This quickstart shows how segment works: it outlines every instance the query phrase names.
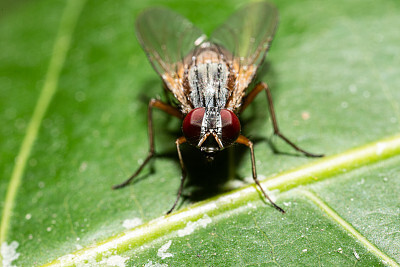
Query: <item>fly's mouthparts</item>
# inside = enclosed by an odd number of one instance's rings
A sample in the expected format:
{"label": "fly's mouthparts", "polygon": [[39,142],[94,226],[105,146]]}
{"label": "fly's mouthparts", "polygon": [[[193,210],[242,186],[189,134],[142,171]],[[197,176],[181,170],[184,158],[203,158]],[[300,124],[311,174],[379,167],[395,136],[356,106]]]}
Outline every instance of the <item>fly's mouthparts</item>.
{"label": "fly's mouthparts", "polygon": [[211,131],[202,136],[202,137],[198,145],[196,146],[201,149],[200,150],[204,152],[211,153],[219,151],[224,149],[224,147],[219,136],[215,132]]}

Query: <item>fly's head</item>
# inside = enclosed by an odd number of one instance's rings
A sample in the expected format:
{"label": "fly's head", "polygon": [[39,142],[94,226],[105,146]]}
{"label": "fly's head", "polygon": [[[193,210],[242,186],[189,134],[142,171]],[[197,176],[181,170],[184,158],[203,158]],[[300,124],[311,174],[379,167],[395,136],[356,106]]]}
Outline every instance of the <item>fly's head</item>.
{"label": "fly's head", "polygon": [[201,150],[211,157],[215,153],[231,145],[236,141],[240,134],[241,126],[238,118],[230,109],[221,109],[214,107],[200,107],[190,111],[183,120],[182,130],[184,135],[188,142]]}

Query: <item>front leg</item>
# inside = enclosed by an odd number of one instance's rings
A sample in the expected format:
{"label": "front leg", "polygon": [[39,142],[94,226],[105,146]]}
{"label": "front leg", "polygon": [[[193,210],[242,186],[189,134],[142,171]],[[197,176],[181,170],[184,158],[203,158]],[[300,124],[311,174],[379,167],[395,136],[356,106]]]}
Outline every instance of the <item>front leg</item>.
{"label": "front leg", "polygon": [[176,199],[173,205],[170,209],[166,214],[168,215],[169,214],[174,210],[180,198],[183,188],[184,183],[186,178],[186,171],[184,165],[182,156],[180,148],[180,145],[186,142],[187,141],[185,137],[181,137],[177,139],[175,143],[176,143],[177,150],[181,168],[182,173],[181,176],[181,181],[179,189],[177,195]]}
{"label": "front leg", "polygon": [[242,113],[254,99],[260,92],[265,90],[267,97],[269,105],[269,110],[271,117],[273,125],[274,130],[274,134],[278,136],[295,149],[295,150],[300,152],[309,157],[322,157],[325,155],[321,154],[316,154],[308,152],[304,150],[296,145],[280,132],[277,121],[274,108],[272,97],[270,90],[267,84],[263,82],[259,82],[255,87],[246,97],[242,106],[240,110],[239,109],[239,113]]}
{"label": "front leg", "polygon": [[249,139],[242,135],[240,135],[236,141],[236,143],[237,143],[245,145],[250,148],[251,157],[252,169],[252,173],[253,179],[258,186],[262,192],[265,198],[279,211],[283,213],[285,213],[285,211],[271,200],[262,187],[257,177],[254,152],[253,145],[253,144]]}
{"label": "front leg", "polygon": [[148,154],[146,158],[136,171],[136,172],[132,174],[129,178],[120,184],[114,186],[111,188],[116,189],[122,188],[131,183],[134,178],[137,177],[142,170],[152,158],[155,154],[154,139],[153,130],[152,111],[154,107],[159,109],[171,115],[181,119],[183,118],[183,114],[179,110],[174,107],[159,100],[155,99],[151,99],[148,106],[148,122],[149,144],[149,150]]}

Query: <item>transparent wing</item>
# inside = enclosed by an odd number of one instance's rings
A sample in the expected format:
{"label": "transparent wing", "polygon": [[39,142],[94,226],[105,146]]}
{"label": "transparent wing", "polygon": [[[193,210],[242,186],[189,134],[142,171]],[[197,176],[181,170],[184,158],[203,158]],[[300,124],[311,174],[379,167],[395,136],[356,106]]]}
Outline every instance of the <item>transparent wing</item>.
{"label": "transparent wing", "polygon": [[219,27],[211,34],[210,41],[216,44],[224,49],[224,51],[229,51],[225,58],[230,59],[233,70],[237,75],[234,87],[230,98],[225,107],[236,111],[241,105],[243,97],[248,86],[255,76],[258,66],[261,64],[273,38],[278,22],[278,12],[274,5],[266,2],[255,2],[244,6],[232,15]]}
{"label": "transparent wing", "polygon": [[184,59],[194,48],[199,43],[206,37],[201,30],[195,27],[192,23],[182,16],[168,9],[160,7],[154,7],[146,10],[139,15],[136,22],[136,31],[137,37],[142,47],[145,51],[151,63],[160,76],[167,74],[175,79],[178,71],[178,66]]}
{"label": "transparent wing", "polygon": [[213,32],[210,38],[211,41],[223,47],[232,53],[236,60],[239,60],[241,66],[249,66],[253,65],[258,66],[262,61],[273,37],[278,23],[278,12],[274,5],[266,2],[255,2],[244,6],[232,15],[219,27]]}

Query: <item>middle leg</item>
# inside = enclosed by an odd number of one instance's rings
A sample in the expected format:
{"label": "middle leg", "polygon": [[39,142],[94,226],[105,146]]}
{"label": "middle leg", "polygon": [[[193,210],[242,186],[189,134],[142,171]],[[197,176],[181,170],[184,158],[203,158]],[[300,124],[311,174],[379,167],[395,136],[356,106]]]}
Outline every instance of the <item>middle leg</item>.
{"label": "middle leg", "polygon": [[134,178],[138,176],[142,170],[148,163],[152,159],[155,154],[154,142],[153,127],[152,112],[153,108],[157,108],[171,115],[181,119],[183,118],[183,114],[176,108],[156,99],[151,99],[148,106],[148,123],[149,145],[149,150],[148,154],[146,158],[136,171],[136,172],[131,175],[128,179],[123,182],[112,187],[114,189],[118,189],[122,188],[126,186],[132,182]]}

